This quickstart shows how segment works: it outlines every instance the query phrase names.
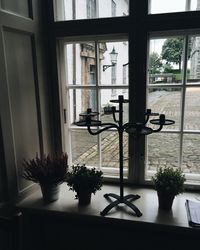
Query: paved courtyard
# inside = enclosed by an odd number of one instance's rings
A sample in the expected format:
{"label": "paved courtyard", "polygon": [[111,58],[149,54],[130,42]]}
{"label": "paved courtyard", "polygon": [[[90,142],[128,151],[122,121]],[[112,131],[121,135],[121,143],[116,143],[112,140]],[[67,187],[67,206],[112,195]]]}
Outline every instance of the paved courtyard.
{"label": "paved courtyard", "polygon": [[[148,148],[147,153],[148,157],[147,168],[149,170],[155,170],[159,167],[166,166],[171,166],[175,167],[179,166],[180,146],[183,142],[183,149],[182,168],[185,173],[200,173],[200,133],[195,134],[191,132],[200,130],[200,88],[191,88],[186,92],[185,109],[183,124],[183,128],[189,132],[183,135],[183,141],[181,141],[180,133],[174,133],[175,131],[180,131],[181,127],[181,92],[180,90],[172,91],[166,91],[162,90],[158,91],[154,91],[149,94],[148,107],[152,109],[155,112],[166,114],[166,118],[175,120],[175,124],[164,128],[162,133],[158,133],[152,134],[147,137],[147,142]],[[92,136],[86,131],[80,130],[72,133],[73,149],[73,158],[74,164],[79,163],[85,163],[88,165],[98,166],[98,156],[97,154],[98,150],[97,136]],[[118,134],[115,132],[105,132],[101,134],[101,152],[102,166],[118,168]],[[126,133],[124,133],[124,155],[126,159],[128,155],[128,137]],[[101,117],[107,120],[111,120],[111,117]],[[126,168],[128,163],[126,160],[124,164]],[[170,130],[170,132],[165,132],[166,128]]]}

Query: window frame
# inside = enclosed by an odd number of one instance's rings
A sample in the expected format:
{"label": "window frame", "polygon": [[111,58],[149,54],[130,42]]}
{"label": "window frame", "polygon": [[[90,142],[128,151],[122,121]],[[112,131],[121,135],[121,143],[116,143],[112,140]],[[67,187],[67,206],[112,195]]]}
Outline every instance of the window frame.
{"label": "window frame", "polygon": [[[180,105],[180,109],[181,113],[180,118],[180,124],[179,129],[175,130],[161,130],[160,133],[169,133],[176,134],[180,136],[179,166],[180,168],[183,162],[183,139],[184,135],[191,134],[200,134],[200,129],[198,130],[188,130],[184,129],[185,108],[186,98],[186,93],[187,89],[193,88],[196,87],[200,88],[200,83],[191,84],[187,84],[187,79],[188,49],[188,44],[189,36],[191,36],[200,35],[200,30],[196,30],[194,31],[185,31],[167,32],[163,32],[162,35],[159,33],[154,32],[154,34],[153,35],[149,34],[149,42],[151,38],[152,39],[156,39],[163,38],[178,37],[180,36],[184,38],[183,49],[183,58],[182,65],[183,63],[182,72],[183,76],[182,78],[182,82],[180,83],[173,83],[173,85],[164,83],[165,84],[152,84],[148,82],[147,83],[147,96],[149,91],[149,89],[166,87],[164,88],[172,88],[170,87],[176,88],[176,87],[180,89],[181,96]],[[187,179],[187,176],[190,180],[194,180],[195,181],[200,178],[200,174],[191,174],[185,173]],[[147,154],[147,137],[146,139],[146,156]],[[191,187],[194,187],[196,185],[190,184]]]}
{"label": "window frame", "polygon": [[[54,121],[54,129],[55,145],[57,149],[63,150],[63,132],[62,125],[64,122],[64,115],[59,97],[61,92],[58,80],[59,76],[58,68],[55,69],[55,64],[57,55],[56,46],[56,40],[65,37],[69,41],[76,38],[76,42],[81,37],[87,36],[91,37],[106,36],[127,35],[129,40],[129,97],[130,101],[129,118],[130,122],[143,121],[143,114],[146,108],[146,99],[147,89],[146,85],[147,81],[147,70],[148,40],[149,34],[153,35],[154,33],[162,35],[162,33],[171,32],[188,32],[198,30],[200,29],[200,11],[183,12],[159,14],[148,14],[148,1],[141,1],[133,0],[129,1],[129,15],[120,17],[93,19],[93,23],[88,20],[74,20],[70,21],[54,22],[53,7],[53,0],[48,2],[49,18],[48,26],[51,40],[51,62],[54,67],[52,71],[53,81],[54,105],[54,109],[60,114]],[[145,138],[142,137],[135,140],[132,138],[129,139],[129,161],[128,178],[128,182],[133,184],[149,184],[149,182],[144,180],[145,170]],[[189,187],[196,188],[195,184]],[[138,30],[138,23],[140,28]]]}

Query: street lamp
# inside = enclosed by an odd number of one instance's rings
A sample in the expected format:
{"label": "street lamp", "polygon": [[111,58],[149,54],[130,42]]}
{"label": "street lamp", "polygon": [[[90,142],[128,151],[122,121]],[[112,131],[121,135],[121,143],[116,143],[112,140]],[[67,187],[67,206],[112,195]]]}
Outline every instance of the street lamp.
{"label": "street lamp", "polygon": [[117,62],[117,58],[118,54],[115,50],[114,46],[112,50],[110,54],[109,52],[110,56],[110,59],[112,64],[110,65],[103,65],[103,70],[104,72],[107,68],[115,66]]}

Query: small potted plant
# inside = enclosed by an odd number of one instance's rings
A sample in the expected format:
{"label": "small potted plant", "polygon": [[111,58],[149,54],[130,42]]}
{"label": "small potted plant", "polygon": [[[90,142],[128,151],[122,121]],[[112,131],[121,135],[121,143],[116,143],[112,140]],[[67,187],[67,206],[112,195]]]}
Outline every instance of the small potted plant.
{"label": "small potted plant", "polygon": [[113,113],[112,109],[112,105],[111,107],[110,103],[108,103],[104,106],[103,111],[104,109],[104,114],[107,115],[108,115]]}
{"label": "small potted plant", "polygon": [[22,177],[26,179],[40,184],[42,194],[45,202],[51,202],[57,200],[59,197],[59,188],[61,183],[65,181],[67,172],[68,170],[68,157],[66,153],[62,153],[60,154],[44,155],[40,157],[39,158],[37,154],[34,159],[28,160],[24,160],[23,164],[24,170]]}
{"label": "small potted plant", "polygon": [[103,172],[95,169],[96,168],[88,168],[84,165],[75,165],[73,166],[72,167],[72,171],[67,173],[67,177],[66,179],[67,183],[71,190],[76,192],[76,197],[79,201],[80,206],[81,205],[86,205],[90,203],[91,201],[91,193],[95,194],[97,190],[100,190],[102,185],[103,177]]}
{"label": "small potted plant", "polygon": [[152,176],[152,180],[154,184],[155,190],[157,190],[158,200],[159,204],[159,208],[166,210],[171,210],[171,209],[173,202],[175,196],[183,192],[184,188],[185,176],[181,170],[179,169],[175,169],[171,167],[168,167],[164,168],[159,168],[157,172],[153,178]]}

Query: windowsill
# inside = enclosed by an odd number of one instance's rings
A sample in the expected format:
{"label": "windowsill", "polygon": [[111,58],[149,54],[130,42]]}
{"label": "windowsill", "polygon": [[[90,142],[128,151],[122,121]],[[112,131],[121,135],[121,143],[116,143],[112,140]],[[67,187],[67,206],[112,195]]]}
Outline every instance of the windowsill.
{"label": "windowsill", "polygon": [[90,205],[86,206],[78,206],[78,202],[75,198],[75,193],[69,190],[68,186],[62,183],[60,197],[58,201],[48,204],[44,204],[42,198],[40,190],[37,191],[32,194],[16,205],[23,213],[43,214],[41,215],[49,214],[65,218],[84,218],[92,221],[109,223],[110,222],[126,226],[148,227],[165,231],[166,230],[171,232],[173,230],[177,232],[193,232],[198,231],[198,229],[189,227],[188,224],[185,206],[185,200],[188,199],[196,201],[196,194],[187,192],[180,195],[175,198],[172,209],[170,212],[159,210],[156,191],[149,188],[139,188],[125,187],[125,194],[137,194],[141,196],[141,198],[133,202],[140,210],[144,214],[140,217],[136,217],[128,207],[121,205],[119,209],[114,208],[104,217],[100,216],[100,212],[110,203],[102,196],[106,193],[112,192],[118,194],[119,194],[119,186],[104,184],[102,190],[97,192],[96,195],[92,195],[92,200]]}

